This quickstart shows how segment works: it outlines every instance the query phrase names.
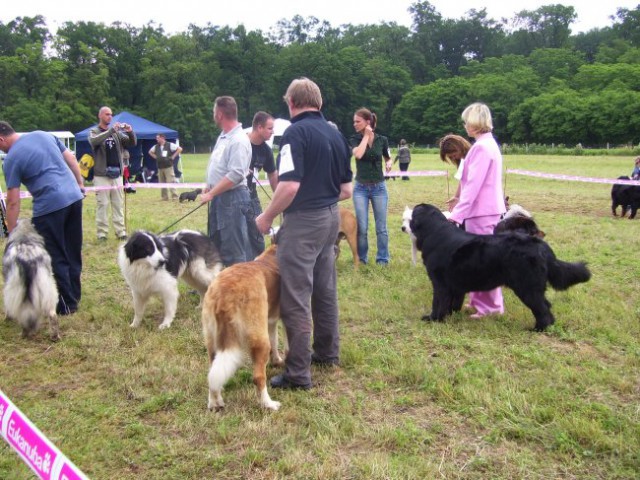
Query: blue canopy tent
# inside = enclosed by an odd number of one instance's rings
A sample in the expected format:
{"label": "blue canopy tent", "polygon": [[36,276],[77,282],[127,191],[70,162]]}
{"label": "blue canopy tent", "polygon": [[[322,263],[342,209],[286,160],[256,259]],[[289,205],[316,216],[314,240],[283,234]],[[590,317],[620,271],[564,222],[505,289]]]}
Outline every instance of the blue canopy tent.
{"label": "blue canopy tent", "polygon": [[[130,124],[137,137],[137,145],[128,149],[130,153],[130,171],[132,176],[136,175],[141,172],[143,166],[150,170],[157,171],[156,161],[148,154],[149,150],[156,144],[156,135],[160,133],[165,134],[167,141],[175,143],[178,139],[178,132],[128,112],[124,111],[118,114],[113,116],[112,122],[117,122]],[[76,144],[76,156],[79,160],[86,153],[92,154],[92,150],[88,140],[89,136],[89,131],[96,126],[95,124],[75,134]]]}

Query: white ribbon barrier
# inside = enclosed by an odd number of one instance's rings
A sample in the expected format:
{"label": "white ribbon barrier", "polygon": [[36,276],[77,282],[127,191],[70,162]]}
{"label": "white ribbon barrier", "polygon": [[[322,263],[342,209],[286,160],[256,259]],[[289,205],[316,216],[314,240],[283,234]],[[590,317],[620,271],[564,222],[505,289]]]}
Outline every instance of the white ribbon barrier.
{"label": "white ribbon barrier", "polygon": [[8,398],[0,389],[0,424],[2,437],[11,446],[38,477],[43,480],[89,480],[66,456],[64,456],[44,435]]}

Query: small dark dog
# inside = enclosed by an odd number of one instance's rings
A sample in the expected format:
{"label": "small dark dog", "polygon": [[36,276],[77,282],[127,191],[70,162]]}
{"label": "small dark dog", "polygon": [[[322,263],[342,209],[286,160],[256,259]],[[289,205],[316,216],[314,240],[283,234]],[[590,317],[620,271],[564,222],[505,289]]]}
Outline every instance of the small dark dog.
{"label": "small dark dog", "polygon": [[192,191],[189,191],[181,193],[179,197],[179,202],[181,203],[185,201],[195,201],[198,195],[202,193],[202,189],[199,188]]}
{"label": "small dark dog", "polygon": [[[616,211],[618,206],[622,206],[621,217],[624,218],[628,210],[630,209],[629,219],[634,219],[636,215],[638,208],[640,208],[640,186],[634,185],[614,184],[611,191],[612,205],[612,212],[614,216],[618,216]],[[630,180],[630,177],[626,176],[619,176],[618,180]]]}
{"label": "small dark dog", "polygon": [[502,219],[496,226],[494,230],[494,234],[517,232],[541,238],[545,238],[545,233],[539,229],[531,214],[519,205],[514,204],[507,212]]}

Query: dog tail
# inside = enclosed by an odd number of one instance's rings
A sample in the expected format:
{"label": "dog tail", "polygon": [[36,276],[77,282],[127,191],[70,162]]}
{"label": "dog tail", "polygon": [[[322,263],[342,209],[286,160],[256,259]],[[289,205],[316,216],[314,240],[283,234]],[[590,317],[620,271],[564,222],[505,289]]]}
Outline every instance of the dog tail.
{"label": "dog tail", "polygon": [[567,262],[557,259],[551,251],[551,255],[548,258],[547,264],[548,268],[548,281],[555,290],[565,290],[576,284],[587,282],[591,277],[591,273],[584,262]]}

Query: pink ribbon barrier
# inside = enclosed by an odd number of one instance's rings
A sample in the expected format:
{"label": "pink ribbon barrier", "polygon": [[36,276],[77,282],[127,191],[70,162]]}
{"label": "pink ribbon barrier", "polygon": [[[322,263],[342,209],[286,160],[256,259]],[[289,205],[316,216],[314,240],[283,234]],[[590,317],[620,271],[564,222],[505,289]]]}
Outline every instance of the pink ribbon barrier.
{"label": "pink ribbon barrier", "polygon": [[4,439],[41,480],[89,480],[86,476],[48,440],[45,436],[8,398],[0,389],[0,431]]}
{"label": "pink ribbon barrier", "polygon": [[413,176],[418,177],[429,177],[444,176],[448,176],[448,171],[404,171],[406,172],[400,171],[395,170],[393,171],[383,173],[387,177]]}
{"label": "pink ribbon barrier", "polygon": [[607,178],[587,177],[576,176],[570,175],[554,174],[515,169],[507,169],[506,172],[512,174],[549,179],[569,181],[576,181],[589,183],[612,184],[635,185],[640,185],[640,181],[634,180],[606,179]]}

